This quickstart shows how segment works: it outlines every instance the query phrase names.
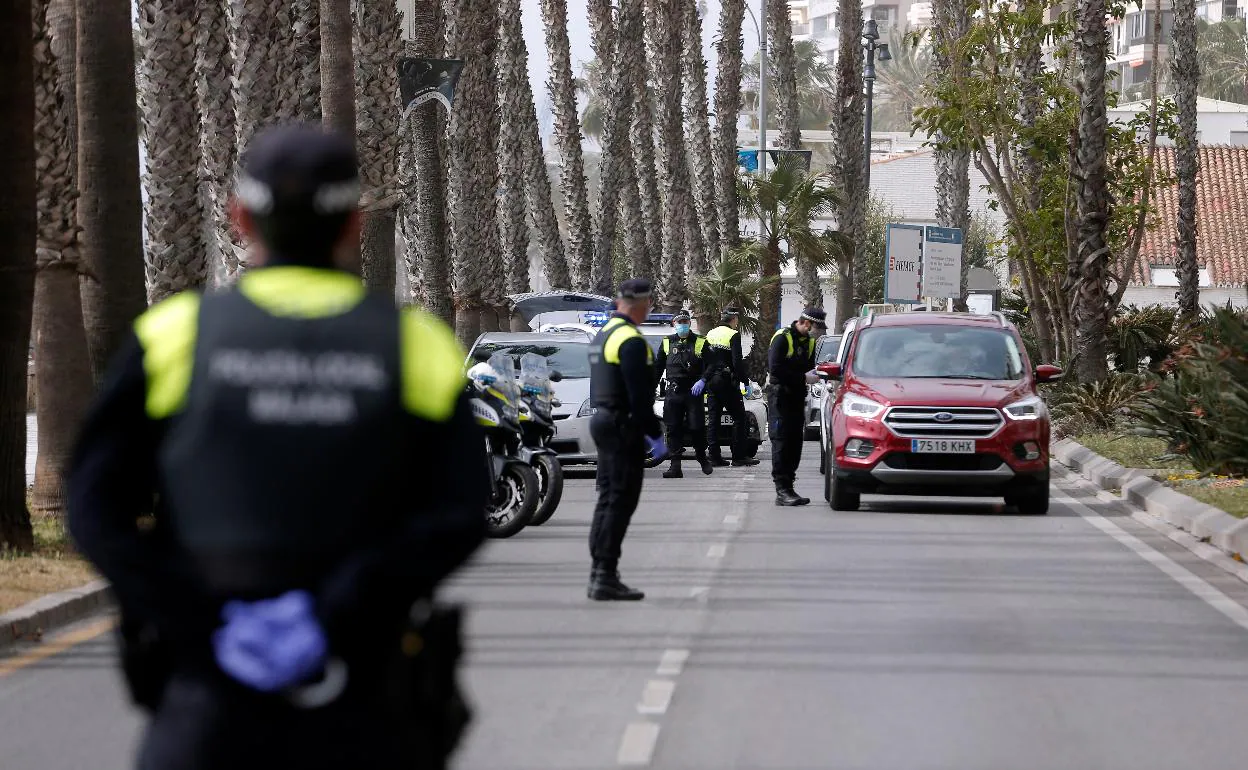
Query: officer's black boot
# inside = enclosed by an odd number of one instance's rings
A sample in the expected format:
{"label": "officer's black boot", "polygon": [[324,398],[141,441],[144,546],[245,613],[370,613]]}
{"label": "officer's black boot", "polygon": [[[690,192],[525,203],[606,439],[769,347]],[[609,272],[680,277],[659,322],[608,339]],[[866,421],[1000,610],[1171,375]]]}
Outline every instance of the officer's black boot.
{"label": "officer's black boot", "polygon": [[613,561],[596,562],[591,573],[591,578],[587,594],[590,599],[598,601],[636,601],[644,598],[644,592],[626,586],[620,579],[617,567],[617,562]]}
{"label": "officer's black boot", "polygon": [[669,469],[662,474],[664,478],[672,479],[673,478],[683,478],[683,472],[681,466],[681,455],[676,453],[671,460]]}
{"label": "officer's black boot", "polygon": [[777,486],[776,506],[799,506],[809,504],[809,499],[798,496],[793,489],[788,486]]}
{"label": "officer's black boot", "polygon": [[750,467],[758,465],[761,461],[756,458],[744,458],[740,459],[735,459],[730,463],[734,467]]}
{"label": "officer's black boot", "polygon": [[696,452],[697,460],[701,467],[702,472],[707,475],[711,475],[713,472],[714,466],[704,449],[699,448]]}
{"label": "officer's black boot", "polygon": [[710,457],[710,462],[713,468],[716,467],[726,467],[730,465],[729,461],[723,459],[722,454],[718,451],[712,450]]}

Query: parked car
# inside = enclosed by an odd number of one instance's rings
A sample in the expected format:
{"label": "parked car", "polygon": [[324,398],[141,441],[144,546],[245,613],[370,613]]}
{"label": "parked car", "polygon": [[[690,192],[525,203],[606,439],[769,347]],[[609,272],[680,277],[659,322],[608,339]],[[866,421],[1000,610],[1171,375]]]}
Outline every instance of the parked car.
{"label": "parked car", "polygon": [[817,365],[821,377],[840,384],[824,401],[820,424],[826,498],[834,511],[858,510],[861,494],[999,496],[1025,514],[1045,514],[1049,506],[1049,412],[1036,386],[1062,377],[1061,368],[1048,365],[1032,367],[1017,329],[1001,314],[928,313],[869,315],[846,326],[840,359]]}
{"label": "parked car", "polygon": [[[827,382],[820,382],[807,386],[806,410],[807,418],[804,435],[805,440],[814,441],[819,439],[820,431],[820,412],[825,394],[831,389]],[[816,364],[836,360],[843,337],[841,334],[821,335],[816,342],[815,359]]]}

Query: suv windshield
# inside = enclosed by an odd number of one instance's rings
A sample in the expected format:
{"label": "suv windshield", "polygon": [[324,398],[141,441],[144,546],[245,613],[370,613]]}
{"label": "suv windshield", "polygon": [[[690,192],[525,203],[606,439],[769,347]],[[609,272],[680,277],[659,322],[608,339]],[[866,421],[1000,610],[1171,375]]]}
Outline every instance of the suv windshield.
{"label": "suv windshield", "polygon": [[957,379],[1014,380],[1021,378],[1023,370],[1022,358],[1013,336],[1007,331],[963,326],[925,325],[886,327],[864,329],[859,336],[853,359],[853,372],[864,377],[936,378]]}
{"label": "suv windshield", "polygon": [[546,358],[551,370],[557,371],[565,378],[586,378],[590,376],[590,367],[588,357],[589,343],[567,342],[487,342],[479,343],[472,351],[473,362],[486,362],[494,353],[502,352],[512,357],[516,363],[517,371],[520,366],[520,357],[527,353],[532,353]]}

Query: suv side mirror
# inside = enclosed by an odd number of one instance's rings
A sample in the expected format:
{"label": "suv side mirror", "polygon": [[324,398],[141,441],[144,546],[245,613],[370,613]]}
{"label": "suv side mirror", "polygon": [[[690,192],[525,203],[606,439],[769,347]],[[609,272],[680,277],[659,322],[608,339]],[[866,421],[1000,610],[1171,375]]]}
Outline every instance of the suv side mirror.
{"label": "suv side mirror", "polygon": [[1064,375],[1063,371],[1059,366],[1045,364],[1037,366],[1034,373],[1037,383],[1045,383],[1055,381],[1061,379]]}
{"label": "suv side mirror", "polygon": [[560,382],[563,378],[562,374],[556,370],[550,372],[548,379],[553,383]]}
{"label": "suv side mirror", "polygon": [[839,381],[842,377],[842,368],[840,363],[836,362],[829,362],[816,365],[816,373],[821,379],[828,380],[835,380]]}

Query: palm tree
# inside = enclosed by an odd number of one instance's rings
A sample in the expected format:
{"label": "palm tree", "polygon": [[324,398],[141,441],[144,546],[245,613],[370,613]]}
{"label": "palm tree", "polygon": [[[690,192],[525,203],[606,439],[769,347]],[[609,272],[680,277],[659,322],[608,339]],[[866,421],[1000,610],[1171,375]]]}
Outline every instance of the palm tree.
{"label": "palm tree", "polygon": [[555,109],[555,138],[561,157],[561,186],[566,214],[569,258],[574,288],[585,289],[589,284],[593,260],[592,227],[581,146],[581,134],[577,114],[576,96],[571,67],[571,50],[567,26],[567,0],[540,0],[550,69],[548,86]]}
{"label": "palm tree", "polygon": [[725,307],[738,307],[741,311],[741,328],[754,330],[758,339],[759,319],[759,296],[764,289],[777,283],[779,279],[758,277],[756,263],[745,253],[735,252],[716,259],[706,274],[699,276],[693,280],[690,293],[692,311],[697,318],[699,329],[702,333],[709,331],[714,321]]}
{"label": "palm tree", "polygon": [[1207,65],[1202,69],[1200,96],[1248,104],[1248,32],[1245,20],[1241,18],[1232,18],[1216,23],[1198,20],[1199,54]]}
{"label": "palm tree", "polygon": [[222,73],[233,73],[233,64],[227,8],[228,0],[199,0],[194,30],[196,102],[200,121],[199,131],[200,159],[198,174],[200,182],[206,185],[205,215],[210,229],[215,260],[212,272],[217,277],[217,265],[226,276],[237,271],[236,243],[229,224],[227,211],[231,180],[236,154],[233,87],[223,83]]}
{"label": "palm tree", "polygon": [[594,233],[593,262],[589,278],[589,290],[608,294],[613,280],[613,256],[617,240],[619,192],[623,181],[622,136],[626,133],[630,116],[631,87],[620,78],[626,66],[614,51],[618,40],[622,53],[626,38],[642,34],[642,4],[636,0],[621,3],[617,31],[613,19],[611,0],[588,0],[587,11],[592,29],[592,37],[597,66],[595,89],[602,104],[597,117],[600,133],[599,142],[603,149],[599,162],[598,219]]}
{"label": "palm tree", "polygon": [[320,10],[320,0],[294,0],[292,13],[294,46],[293,61],[296,66],[295,81],[296,114],[302,121],[321,122],[321,84],[320,61],[321,55]]}
{"label": "palm tree", "polygon": [[[743,173],[738,176],[738,199],[744,213],[760,222],[759,236],[741,244],[740,253],[748,254],[755,262],[763,278],[779,280],[783,266],[794,256],[801,255],[817,268],[826,268],[845,262],[853,247],[843,236],[823,238],[812,227],[812,221],[830,213],[843,203],[836,189],[837,178],[829,173],[807,173],[794,158],[784,158],[764,177]],[[780,288],[778,283],[765,288],[760,297],[760,330],[765,333],[778,327],[780,317]],[[751,353],[752,365],[757,372],[765,361],[767,345],[756,345]],[[789,253],[781,252],[781,243],[788,244]]]}
{"label": "palm tree", "polygon": [[[796,86],[799,109],[799,128],[807,130],[824,130],[835,111],[835,68],[823,54],[817,43],[812,40],[792,41],[793,71]],[[741,88],[744,108],[751,113],[752,127],[757,130],[759,59],[757,55],[743,65],[744,82]],[[768,105],[769,129],[777,128],[781,108],[778,88],[769,87],[776,81],[769,80],[768,95]],[[768,70],[769,78],[779,78],[776,61],[773,57]]]}
{"label": "palm tree", "polygon": [[649,53],[628,59],[628,79],[632,86],[632,119],[630,130],[634,174],[638,189],[642,224],[644,229],[645,249],[644,260],[634,259],[636,269],[643,267],[657,286],[664,259],[664,243],[662,235],[662,209],[659,188],[653,109],[653,93],[649,78],[650,74]]}
{"label": "palm tree", "polygon": [[1105,381],[1107,376],[1108,276],[1109,246],[1107,242],[1107,228],[1111,207],[1108,186],[1106,112],[1106,65],[1108,41],[1106,33],[1106,0],[1084,0],[1078,12],[1075,48],[1080,66],[1079,77],[1080,109],[1076,161],[1078,233],[1077,295],[1075,299],[1075,315],[1078,329],[1077,374],[1080,381],[1087,384]]}
{"label": "palm tree", "polygon": [[887,66],[876,68],[876,90],[873,111],[873,125],[884,131],[909,131],[912,127],[915,110],[928,102],[923,85],[932,77],[932,45],[929,37],[895,29],[888,35],[891,41],[890,50],[892,57]]}
{"label": "palm tree", "polygon": [[81,227],[81,258],[88,277],[82,283],[83,313],[94,376],[98,381],[134,319],[143,311],[146,303],[143,269],[142,222],[138,156],[139,136],[137,109],[116,109],[119,104],[136,104],[134,41],[131,26],[131,6],[127,0],[79,0],[77,23],[77,110],[79,129],[79,223]]}
{"label": "palm tree", "polygon": [[719,35],[715,43],[717,59],[717,75],[714,102],[716,123],[713,152],[716,204],[720,229],[721,255],[739,244],[739,220],[736,198],[737,148],[737,124],[742,105],[741,91],[743,47],[742,27],[745,11],[745,0],[721,0]]}
{"label": "palm tree", "polygon": [[601,146],[604,127],[604,89],[602,85],[603,69],[596,58],[594,60],[581,63],[581,76],[574,79],[574,86],[579,99],[583,99],[585,106],[580,113],[580,123],[583,136]]}
{"label": "palm tree", "polygon": [[47,19],[51,36],[52,53],[58,62],[58,85],[67,108],[66,112],[69,123],[68,137],[73,158],[77,156],[76,78],[76,12],[74,0],[51,0],[48,7]]}
{"label": "palm tree", "polygon": [[[969,175],[970,153],[965,147],[937,146],[935,160],[937,172],[937,203],[936,216],[939,226],[960,228],[965,233],[970,220],[969,201]],[[950,65],[950,58],[955,55],[962,38],[968,33],[970,25],[970,13],[966,0],[937,0],[933,5],[934,21],[933,28],[943,43],[936,48],[936,72],[946,72]]]}
{"label": "palm tree", "polygon": [[146,268],[148,302],[156,302],[186,289],[203,287],[208,279],[207,257],[202,236],[203,217],[197,186],[187,181],[195,179],[200,160],[199,117],[195,100],[183,97],[195,88],[195,53],[183,40],[195,22],[196,0],[138,0],[138,34],[141,59],[138,92],[147,162],[143,182],[145,192]]}
{"label": "palm tree", "polygon": [[695,275],[703,273],[719,252],[719,227],[715,197],[712,145],[707,94],[707,63],[702,54],[702,19],[698,6],[692,1],[684,3],[684,70],[686,110],[690,125],[688,148],[688,162],[693,181],[694,201],[704,249],[691,255],[690,272]]}
{"label": "palm tree", "polygon": [[392,298],[395,294],[396,268],[396,216],[397,192],[392,187],[396,174],[399,111],[395,99],[398,90],[396,61],[402,56],[403,47],[399,13],[396,3],[353,0],[353,47],[356,89],[356,134],[363,191],[362,197],[361,266],[365,283],[372,289]]}
{"label": "palm tree", "polygon": [[[351,0],[321,0],[319,9],[321,46],[320,55],[321,98],[322,121],[325,127],[345,137],[355,137],[355,73],[353,61]],[[245,0],[230,0],[233,4]]]}
{"label": "palm tree", "polygon": [[0,346],[0,545],[25,552],[34,547],[33,534],[25,497],[27,370],[31,327],[36,240],[36,179],[34,149],[34,87],[32,45],[32,3],[8,3],[0,13],[0,68],[6,75],[6,86],[0,90],[0,113],[6,117],[0,124],[0,170],[6,183],[0,187],[0,272],[6,276],[0,283]]}
{"label": "palm tree", "polygon": [[854,256],[841,264],[837,297],[836,328],[841,328],[854,311],[853,304],[854,271],[865,253],[866,236],[865,230],[869,193],[864,184],[865,165],[869,160],[869,148],[864,145],[863,130],[863,60],[860,37],[863,24],[861,3],[857,0],[841,0],[839,4],[840,33],[838,58],[836,64],[836,102],[842,107],[831,123],[835,150],[833,169],[840,189],[845,192],[837,217],[840,227],[856,244]]}
{"label": "palm tree", "polygon": [[1172,69],[1176,93],[1179,135],[1176,150],[1176,171],[1178,191],[1176,253],[1179,284],[1178,299],[1181,316],[1189,321],[1195,318],[1199,309],[1199,277],[1196,257],[1197,231],[1196,219],[1197,193],[1196,187],[1199,164],[1197,101],[1201,74],[1197,46],[1196,0],[1176,0],[1174,4],[1174,54]]}
{"label": "palm tree", "polygon": [[81,417],[87,409],[94,388],[82,317],[78,262],[76,160],[70,131],[73,106],[58,87],[60,69],[73,68],[73,61],[56,61],[47,16],[48,0],[35,0],[33,11],[35,96],[35,147],[39,162],[36,263],[33,323],[37,421],[40,431],[32,509],[45,514],[61,514],[65,508],[64,477]]}

